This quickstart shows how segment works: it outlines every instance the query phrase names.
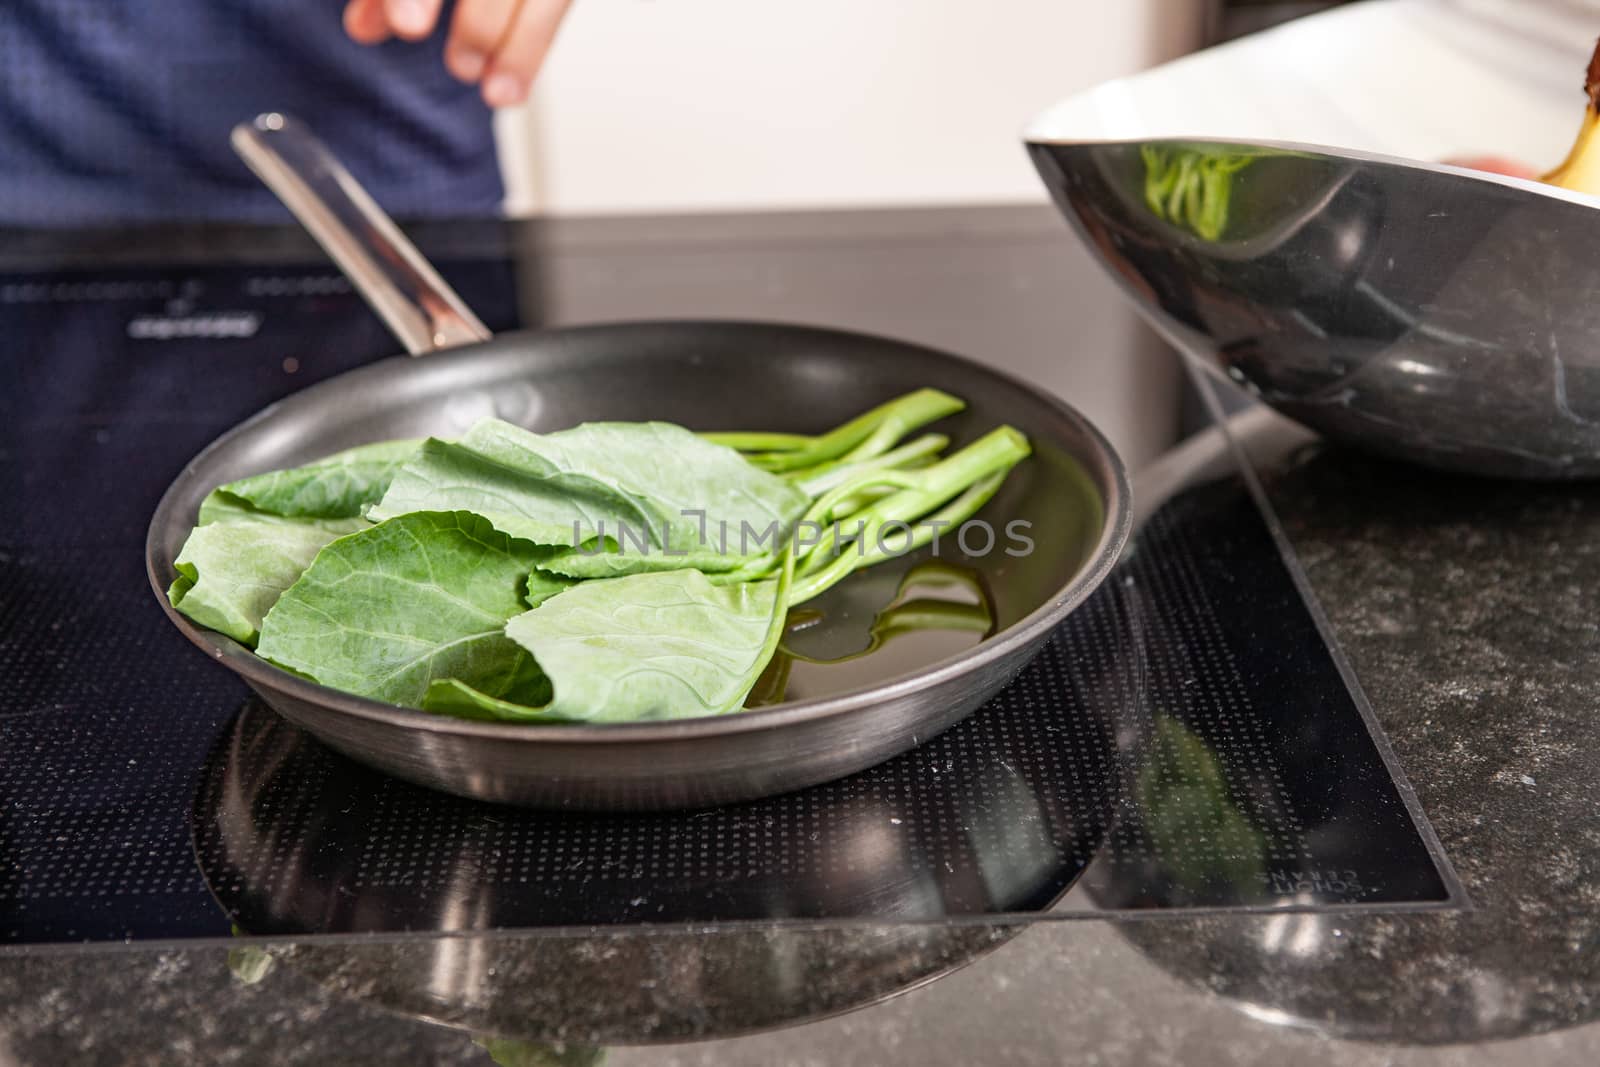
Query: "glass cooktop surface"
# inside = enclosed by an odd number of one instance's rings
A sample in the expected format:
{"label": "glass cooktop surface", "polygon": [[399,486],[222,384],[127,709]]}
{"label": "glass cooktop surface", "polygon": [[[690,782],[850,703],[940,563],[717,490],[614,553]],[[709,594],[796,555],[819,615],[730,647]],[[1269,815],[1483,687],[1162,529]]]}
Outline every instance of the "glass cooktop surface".
{"label": "glass cooktop surface", "polygon": [[[943,921],[1149,915],[1198,909],[1414,908],[1459,904],[1460,893],[1331,651],[1240,469],[1173,494],[1143,522],[1117,571],[1006,691],[963,723],[906,754],[853,777],[768,800],[714,809],[647,815],[591,815],[506,808],[439,795],[359,767],[279,718],[171,628],[150,591],[141,560],[146,523],[170,478],[206,443],[277,396],[393,351],[380,326],[332,269],[213,265],[194,269],[124,267],[0,275],[0,325],[8,339],[0,417],[0,677],[0,945],[355,933],[412,934],[581,926],[853,919]],[[518,325],[518,265],[497,255],[440,264],[493,329]]]}

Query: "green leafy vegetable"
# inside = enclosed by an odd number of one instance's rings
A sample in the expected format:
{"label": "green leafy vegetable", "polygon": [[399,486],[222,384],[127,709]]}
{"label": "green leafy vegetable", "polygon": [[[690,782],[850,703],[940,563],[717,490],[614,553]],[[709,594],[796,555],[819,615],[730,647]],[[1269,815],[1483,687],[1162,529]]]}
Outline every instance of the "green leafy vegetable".
{"label": "green leafy vegetable", "polygon": [[200,507],[202,523],[189,536],[174,564],[178,574],[167,593],[172,606],[196,622],[254,647],[264,615],[301,575],[324,546],[338,537],[369,525],[360,519],[293,519],[253,512],[233,498],[213,492]]}
{"label": "green leafy vegetable", "polygon": [[[666,720],[727,713],[743,707],[777,651],[791,609],[859,569],[911,550],[977,513],[1030,448],[1024,436],[1004,426],[945,458],[946,436],[930,433],[902,445],[910,431],[962,408],[960,399],[920,389],[822,434],[697,434],[668,423],[592,423],[545,435],[486,418],[457,440],[391,441],[354,449],[299,468],[240,479],[211,493],[177,561],[171,603],[197,622],[256,645],[258,656],[315,682],[362,696],[461,717],[529,723]],[[971,605],[905,598],[905,589],[871,636],[875,644],[917,628],[986,630],[989,615]]]}
{"label": "green leafy vegetable", "polygon": [[686,569],[580,583],[509,621],[505,634],[532,653],[548,676],[553,695],[537,707],[515,706],[520,702],[497,699],[457,679],[433,684],[425,708],[477,717],[536,722],[565,721],[616,722],[672,719],[719,714],[738,709],[772,654],[781,632],[786,579],[715,587],[700,571]]}
{"label": "green leafy vegetable", "polygon": [[749,465],[733,450],[707,442],[684,428],[665,423],[593,423],[550,434],[537,435],[498,420],[483,420],[455,444],[431,440],[399,473],[371,516],[379,520],[418,510],[468,510],[485,517],[500,531],[540,544],[575,549],[549,555],[545,565],[551,572],[584,578],[660,568],[667,551],[707,569],[733,569],[741,559],[718,560],[724,555],[740,556],[741,537],[729,543],[715,536],[724,529],[784,532],[808,503],[804,492]]}
{"label": "green leafy vegetable", "polygon": [[208,494],[202,501],[198,510],[198,525],[237,520],[269,520],[276,519],[282,522],[298,524],[313,524],[325,522],[350,523],[354,520],[344,519],[287,518],[259,510],[240,498],[233,496],[220,488]]}
{"label": "green leafy vegetable", "polygon": [[495,530],[485,519],[467,512],[422,512],[400,516],[330,543],[269,611],[261,627],[258,653],[264,658],[336,689],[398,704],[420,706],[431,682],[442,677],[459,679],[490,696],[534,704],[547,700],[548,684],[532,655],[504,635],[506,621],[565,588],[567,583],[535,571],[541,549]]}
{"label": "green leafy vegetable", "polygon": [[[720,550],[716,529],[708,531],[709,545],[702,547],[671,546],[665,549],[631,539],[619,545],[608,536],[604,545],[590,544],[582,547],[557,549],[539,565],[542,571],[554,575],[577,579],[610,578],[634,574],[693,569],[709,574],[725,575],[737,581],[745,574],[744,567],[754,564],[751,556],[738,554],[742,535],[736,526],[722,542],[728,546],[726,552]],[[788,524],[774,528],[771,537],[759,530],[762,544],[779,544],[784,536]],[[748,546],[756,545],[757,535],[743,536],[743,543]],[[756,556],[764,574],[766,556]]]}
{"label": "green leafy vegetable", "polygon": [[421,440],[395,440],[366,445],[339,452],[308,465],[249,477],[222,486],[219,491],[260,511],[285,516],[332,518],[360,517],[365,507],[381,499],[395,473],[420,447]]}

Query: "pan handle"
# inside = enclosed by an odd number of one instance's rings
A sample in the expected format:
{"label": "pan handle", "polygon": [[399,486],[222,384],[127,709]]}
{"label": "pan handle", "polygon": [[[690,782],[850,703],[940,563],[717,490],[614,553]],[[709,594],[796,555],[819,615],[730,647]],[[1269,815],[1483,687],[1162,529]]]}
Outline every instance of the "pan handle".
{"label": "pan handle", "polygon": [[270,188],[334,260],[392,332],[413,356],[489,338],[492,334],[338,160],[302,121],[280,113],[265,113],[232,129],[231,142],[250,169]]}

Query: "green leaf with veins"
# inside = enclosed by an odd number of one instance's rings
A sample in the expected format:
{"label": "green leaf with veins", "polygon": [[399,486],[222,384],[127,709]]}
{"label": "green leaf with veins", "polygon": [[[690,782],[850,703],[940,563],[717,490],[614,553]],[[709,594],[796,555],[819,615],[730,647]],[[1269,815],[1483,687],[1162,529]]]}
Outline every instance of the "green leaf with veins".
{"label": "green leaf with veins", "polygon": [[336,538],[369,526],[361,519],[300,519],[256,513],[236,499],[213,491],[199,507],[202,524],[192,531],[175,561],[177,576],[167,593],[173,607],[194,621],[252,647],[256,642],[263,618],[280,597],[305,571],[322,548]]}
{"label": "green leaf with veins", "polygon": [[[684,428],[666,423],[590,423],[550,434],[535,434],[500,420],[486,418],[454,444],[430,440],[399,473],[370,517],[381,519],[417,510],[469,510],[486,518],[500,531],[544,545],[575,546],[593,543],[603,535],[623,542],[620,555],[637,554],[642,562],[660,556],[662,547],[710,556],[701,540],[702,520],[713,544],[723,522],[736,534],[746,524],[754,530],[786,529],[808,503],[806,495],[780,478],[754,468],[731,449],[706,442]],[[585,577],[660,566],[660,559],[634,565],[573,550],[546,560],[550,568]],[[617,536],[625,526],[641,548]],[[738,566],[737,558],[724,565],[701,559],[701,566]],[[728,551],[739,555],[738,537],[734,537]]]}
{"label": "green leaf with veins", "polygon": [[395,472],[416,453],[422,442],[414,438],[368,444],[334,454],[307,465],[248,477],[222,486],[219,491],[244,502],[258,510],[285,516],[332,518],[360,517],[365,507],[378,501],[385,493]]}
{"label": "green leaf with veins", "polygon": [[429,439],[412,461],[397,474],[388,492],[368,514],[377,521],[419,511],[469,511],[483,517],[501,532],[539,545],[563,546],[590,540],[603,523],[609,531],[625,524],[636,530],[644,530],[651,521],[631,501],[593,486],[577,491],[508,461],[502,461],[475,446],[480,442],[465,439],[455,443]]}
{"label": "green leaf with veins", "polygon": [[210,523],[246,519],[302,524],[325,522],[351,522],[347,519],[321,519],[289,518],[258,510],[242,499],[218,489],[208,494],[202,501],[198,509],[197,524],[202,526]]}
{"label": "green leaf with veins", "polygon": [[245,521],[299,528],[316,527],[341,535],[363,529],[372,524],[362,517],[331,517],[287,516],[257,509],[244,500],[218,488],[208,494],[198,507],[197,525],[203,526],[214,523]]}
{"label": "green leaf with veins", "polygon": [[781,626],[787,574],[778,580],[718,587],[693,569],[581,582],[506,624],[506,635],[533,654],[550,680],[552,695],[538,706],[498,698],[461,679],[434,683],[423,706],[431,710],[468,717],[529,722],[621,722],[674,719],[717,714],[737,710],[774,651]]}
{"label": "green leaf with veins", "polygon": [[[637,574],[686,569],[694,569],[709,574],[733,574],[759,560],[764,561],[771,554],[747,555],[736,554],[741,542],[736,535],[730,535],[727,554],[720,552],[715,537],[707,548],[686,548],[674,547],[667,551],[652,547],[642,550],[633,542],[602,550],[559,548],[540,564],[540,569],[550,574],[578,579],[611,578]],[[755,538],[746,538],[747,546],[755,547]],[[773,538],[765,538],[765,544],[773,544]]]}
{"label": "green leaf with veins", "polygon": [[532,655],[504,635],[506,621],[567,587],[569,583],[535,571],[542,549],[499,532],[484,519],[466,512],[440,513],[422,512],[394,518],[330,543],[268,613],[261,627],[258,654],[276,664],[343,691],[403,705],[419,706],[434,679],[456,678],[493,697],[535,704],[547,700],[548,684]]}

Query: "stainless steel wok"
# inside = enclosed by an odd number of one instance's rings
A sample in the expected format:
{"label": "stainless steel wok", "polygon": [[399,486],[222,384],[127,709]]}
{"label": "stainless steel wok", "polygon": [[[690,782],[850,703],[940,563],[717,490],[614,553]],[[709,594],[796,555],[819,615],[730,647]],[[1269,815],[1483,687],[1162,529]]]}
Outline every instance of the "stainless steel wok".
{"label": "stainless steel wok", "polygon": [[[292,120],[267,115],[236,132],[235,145],[324,245],[414,354],[479,338],[429,359],[391,358],[320,383],[264,410],[207,447],[176,478],[152,516],[146,563],[152,587],[175,625],[221,664],[237,673],[275,710],[344,754],[402,778],[462,795],[503,802],[589,809],[641,809],[706,805],[796,789],[861,770],[931,737],[975,710],[1023,668],[1060,621],[1106,577],[1129,533],[1130,503],[1125,471],[1103,436],[1072,408],[998,372],[954,356],[887,339],[797,326],[718,322],[631,323],[510,334],[492,338],[319,143]],[[665,419],[703,430],[748,428],[816,432],[887,398],[927,385],[964,397],[970,408],[940,425],[958,445],[1003,422],[1027,433],[1035,447],[983,514],[997,524],[1029,520],[1036,548],[1021,559],[997,551],[966,557],[946,546],[945,560],[968,569],[983,589],[994,624],[983,640],[952,654],[936,643],[899,642],[833,669],[798,665],[783,703],[736,714],[675,722],[605,726],[528,726],[470,722],[397,707],[324,688],[273,667],[230,639],[195,626],[166,604],[175,558],[209,489],[244,475],[303,463],[343,447],[385,438],[458,433],[478,417],[493,414],[542,432],[593,419]],[[863,582],[892,582],[914,559],[860,573],[818,602],[833,637],[846,646],[866,633],[850,598]]]}
{"label": "stainless steel wok", "polygon": [[[1333,439],[1432,466],[1480,474],[1546,479],[1600,476],[1600,308],[1591,297],[1600,285],[1600,200],[1531,181],[1312,145],[1163,140],[1116,142],[1039,141],[1028,145],[1036,166],[1059,207],[1150,322],[1183,352],[1291,417]],[[1164,179],[1201,164],[1214,169],[1209,180],[1189,179],[1184,196]]]}

